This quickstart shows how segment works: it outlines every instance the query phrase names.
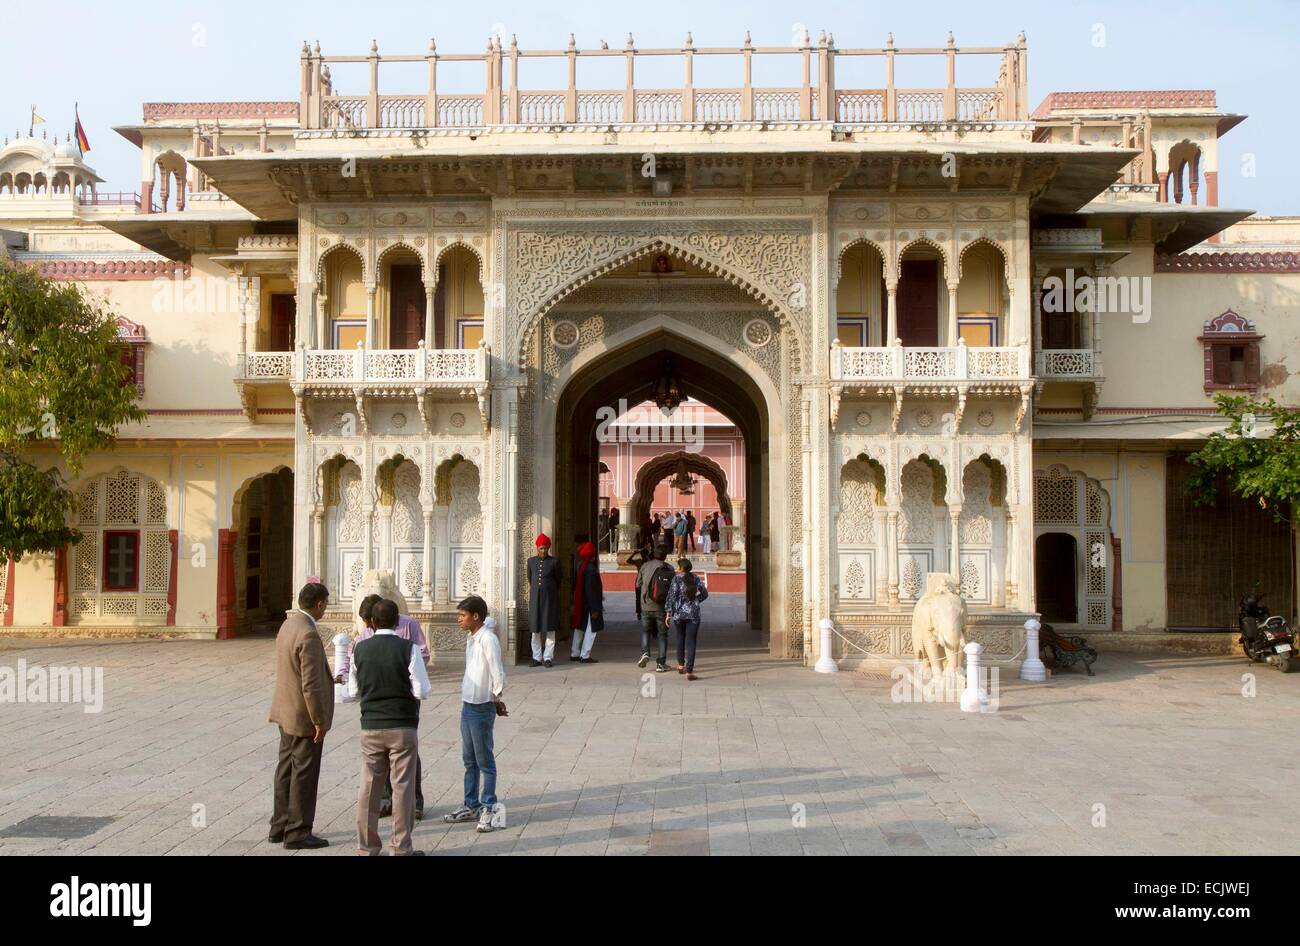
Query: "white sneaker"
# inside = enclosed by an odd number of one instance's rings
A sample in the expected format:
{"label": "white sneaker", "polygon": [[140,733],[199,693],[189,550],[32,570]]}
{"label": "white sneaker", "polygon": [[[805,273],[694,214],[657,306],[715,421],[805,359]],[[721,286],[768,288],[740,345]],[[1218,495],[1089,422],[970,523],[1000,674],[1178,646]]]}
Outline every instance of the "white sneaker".
{"label": "white sneaker", "polygon": [[479,811],[462,805],[444,816],[445,823],[460,823],[475,820],[479,815]]}
{"label": "white sneaker", "polygon": [[637,663],[637,667],[643,668],[647,665],[650,659],[650,655],[647,653],[643,653],[639,659]]}
{"label": "white sneaker", "polygon": [[487,833],[493,831],[494,827],[492,823],[493,815],[493,808],[485,805],[480,810],[476,830],[481,833]]}

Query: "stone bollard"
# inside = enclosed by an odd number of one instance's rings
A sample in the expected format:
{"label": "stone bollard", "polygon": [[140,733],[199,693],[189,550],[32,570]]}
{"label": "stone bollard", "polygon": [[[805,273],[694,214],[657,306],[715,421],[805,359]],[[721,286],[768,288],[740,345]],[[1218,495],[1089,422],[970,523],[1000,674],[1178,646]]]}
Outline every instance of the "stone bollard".
{"label": "stone bollard", "polygon": [[986,691],[980,688],[980,658],[983,648],[978,642],[969,642],[964,649],[967,661],[966,674],[966,685],[960,697],[960,709],[964,712],[983,712],[987,710],[988,704],[988,695]]}
{"label": "stone bollard", "polygon": [[1024,625],[1026,633],[1026,657],[1022,664],[1020,672],[1020,678],[1030,682],[1045,682],[1047,678],[1047,670],[1040,656],[1039,635],[1041,624],[1036,618],[1029,618]]}
{"label": "stone bollard", "polygon": [[[334,674],[337,676],[346,658],[351,639],[346,633],[340,633],[333,638],[334,650]],[[347,702],[349,698],[346,679],[344,683],[335,683],[335,703]]]}
{"label": "stone bollard", "polygon": [[838,666],[832,657],[832,643],[833,623],[831,619],[825,618],[820,621],[821,639],[821,654],[814,667],[815,672],[822,673],[838,673]]}

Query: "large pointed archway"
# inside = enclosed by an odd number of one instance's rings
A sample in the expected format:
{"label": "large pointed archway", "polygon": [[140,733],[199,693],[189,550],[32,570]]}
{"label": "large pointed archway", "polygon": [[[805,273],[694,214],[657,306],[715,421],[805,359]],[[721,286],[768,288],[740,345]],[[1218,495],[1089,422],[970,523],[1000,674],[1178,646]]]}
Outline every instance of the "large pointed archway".
{"label": "large pointed archway", "polygon": [[[791,229],[759,236],[701,242],[696,232],[685,237],[697,251],[621,232],[611,240],[590,234],[531,233],[527,244],[546,258],[524,259],[523,243],[510,244],[520,266],[507,289],[509,303],[525,315],[502,345],[518,359],[523,375],[515,412],[504,397],[502,424],[518,431],[514,459],[502,484],[502,527],[514,552],[505,580],[516,611],[511,625],[517,658],[525,656],[528,588],[508,576],[523,573],[536,531],[547,531],[570,574],[576,534],[597,534],[600,499],[598,418],[648,400],[670,354],[685,397],[697,399],[727,419],[743,446],[734,474],[745,490],[745,508],[735,505],[733,544],[743,551],[745,595],[725,602],[732,630],[774,657],[805,657],[817,592],[815,526],[809,526],[810,469],[804,449],[818,406],[796,384],[806,357],[806,245]],[[763,286],[780,273],[805,280],[789,297],[801,306],[799,319],[754,282],[753,260],[735,253],[752,242],[759,247],[787,247],[764,272]],[[624,506],[635,488],[628,481],[617,495]]]}
{"label": "large pointed archway", "polygon": [[749,507],[742,526],[746,551],[746,616],[750,627],[773,652],[784,645],[772,640],[775,584],[771,579],[770,545],[774,518],[769,507],[772,477],[769,453],[772,445],[770,396],[775,392],[764,392],[756,372],[744,370],[744,354],[712,339],[704,340],[664,315],[642,324],[625,339],[609,339],[612,344],[596,357],[580,359],[561,389],[555,406],[555,505],[554,530],[557,552],[563,562],[571,562],[577,534],[593,535],[597,529],[599,468],[598,419],[603,408],[650,399],[666,355],[671,354],[684,394],[712,406],[731,420],[742,433],[745,445],[744,465]]}

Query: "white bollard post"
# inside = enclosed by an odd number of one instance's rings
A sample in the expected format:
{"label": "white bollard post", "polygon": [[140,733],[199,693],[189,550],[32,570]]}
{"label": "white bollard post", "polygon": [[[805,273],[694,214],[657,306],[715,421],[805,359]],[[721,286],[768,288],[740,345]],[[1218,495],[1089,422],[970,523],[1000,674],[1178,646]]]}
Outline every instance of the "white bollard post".
{"label": "white bollard post", "polygon": [[966,674],[966,685],[961,695],[960,702],[960,709],[964,712],[983,712],[987,710],[988,702],[988,696],[986,691],[980,688],[980,658],[983,648],[978,642],[969,642],[964,649],[967,661]]}
{"label": "white bollard post", "polygon": [[833,623],[831,619],[825,618],[820,621],[821,639],[821,654],[814,667],[815,672],[822,673],[836,673],[840,669],[832,657],[832,643]]}
{"label": "white bollard post", "polygon": [[[345,661],[351,639],[346,633],[340,633],[333,638],[334,650],[334,674],[337,676]],[[345,679],[344,683],[335,683],[335,703],[341,703],[349,700],[347,683]]]}
{"label": "white bollard post", "polygon": [[1020,678],[1030,682],[1045,682],[1047,678],[1047,670],[1040,657],[1039,634],[1041,623],[1035,618],[1029,618],[1024,625],[1026,633],[1026,657],[1022,664],[1020,672]]}

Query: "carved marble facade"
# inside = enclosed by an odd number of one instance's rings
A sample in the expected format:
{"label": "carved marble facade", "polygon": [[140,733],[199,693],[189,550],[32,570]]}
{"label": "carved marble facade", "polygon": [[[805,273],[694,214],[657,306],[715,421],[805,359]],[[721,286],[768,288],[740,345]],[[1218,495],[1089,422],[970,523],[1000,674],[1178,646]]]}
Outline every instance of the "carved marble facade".
{"label": "carved marble facade", "polygon": [[[757,386],[766,427],[765,572],[750,579],[764,586],[771,649],[782,656],[812,660],[816,622],[827,614],[850,627],[875,613],[878,630],[909,609],[931,570],[956,570],[973,605],[1005,615],[1028,606],[1027,590],[1015,576],[1031,574],[1030,546],[1015,525],[1030,522],[1025,385],[1015,382],[955,387],[940,377],[896,391],[844,390],[830,378],[834,275],[845,248],[865,239],[879,246],[893,280],[900,255],[919,240],[934,244],[947,263],[979,243],[995,245],[1004,258],[1011,332],[1028,331],[1027,223],[1022,199],[938,201],[868,200],[851,194],[831,200],[815,195],[653,201],[635,198],[469,199],[434,205],[302,208],[298,324],[309,339],[320,336],[320,263],[331,251],[356,253],[369,288],[387,252],[399,247],[418,256],[426,279],[447,247],[466,246],[479,258],[485,297],[485,343],[491,363],[490,384],[425,392],[401,383],[298,390],[298,466],[296,528],[302,555],[295,575],[322,574],[344,604],[366,567],[392,568],[402,589],[440,628],[457,598],[471,589],[485,595],[513,651],[528,592],[520,577],[537,531],[555,532],[572,486],[555,475],[557,435],[570,420],[556,414],[567,386],[606,355],[657,335],[682,338],[722,358]],[[696,278],[644,286],[616,275],[638,260],[662,253],[689,267]],[[889,640],[889,655],[908,653],[899,635],[853,630],[854,640]]]}

